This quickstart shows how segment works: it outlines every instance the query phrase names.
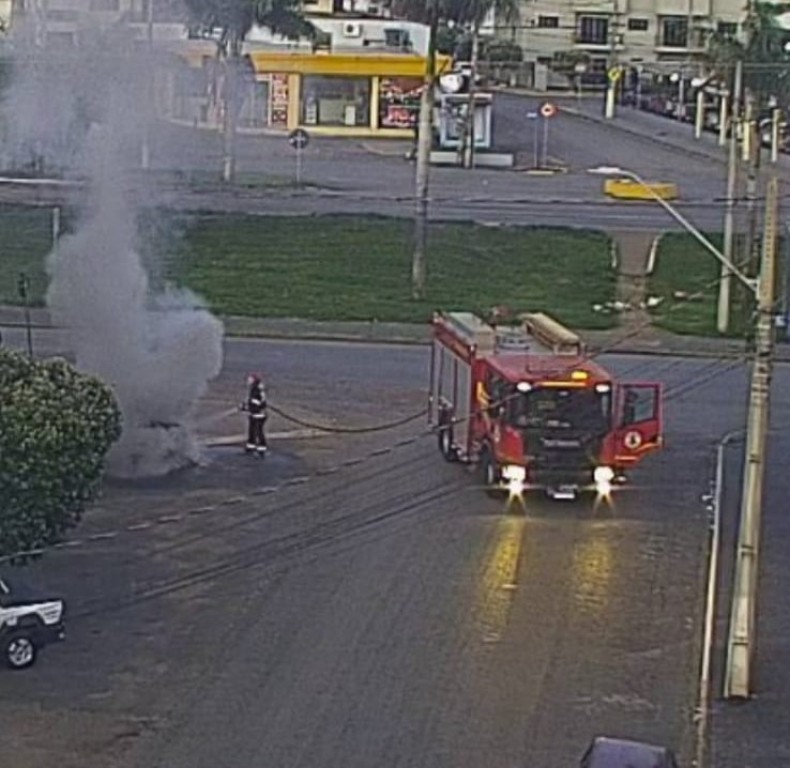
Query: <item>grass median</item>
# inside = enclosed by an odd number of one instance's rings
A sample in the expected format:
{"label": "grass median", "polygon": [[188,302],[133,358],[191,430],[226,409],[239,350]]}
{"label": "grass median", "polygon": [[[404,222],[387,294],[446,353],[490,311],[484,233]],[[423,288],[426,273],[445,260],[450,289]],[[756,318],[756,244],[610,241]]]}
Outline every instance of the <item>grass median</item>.
{"label": "grass median", "polygon": [[[410,283],[412,224],[407,220],[363,216],[279,217],[226,214],[197,214],[186,217],[171,214],[169,228],[179,233],[163,266],[166,277],[199,293],[218,314],[344,321],[426,322],[435,308],[486,312],[495,306],[505,306],[515,311],[547,311],[574,328],[595,329],[611,328],[617,319],[593,311],[593,304],[604,304],[614,298],[615,280],[609,265],[609,239],[599,232],[557,229],[488,227],[462,223],[432,223],[428,251],[428,287],[426,300],[412,301]],[[0,215],[0,242],[13,242],[13,248],[3,247],[0,301],[17,302],[14,274],[24,269],[33,274],[34,299],[41,302],[46,283],[42,262],[48,248],[48,227],[31,223],[17,237],[7,228],[14,218]]]}

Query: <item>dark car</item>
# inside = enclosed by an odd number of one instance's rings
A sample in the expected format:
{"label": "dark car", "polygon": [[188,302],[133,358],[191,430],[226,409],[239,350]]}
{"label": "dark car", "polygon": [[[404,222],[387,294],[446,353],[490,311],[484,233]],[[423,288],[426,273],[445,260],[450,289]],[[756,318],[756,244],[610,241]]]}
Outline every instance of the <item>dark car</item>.
{"label": "dark car", "polygon": [[64,623],[65,603],[61,598],[45,596],[15,582],[13,586],[8,578],[0,576],[0,652],[2,659],[8,667],[18,670],[32,666],[36,660],[39,649],[51,643],[64,639]]}
{"label": "dark car", "polygon": [[671,750],[665,747],[629,740],[605,737],[601,736],[594,739],[583,756],[579,768],[679,768],[675,756]]}

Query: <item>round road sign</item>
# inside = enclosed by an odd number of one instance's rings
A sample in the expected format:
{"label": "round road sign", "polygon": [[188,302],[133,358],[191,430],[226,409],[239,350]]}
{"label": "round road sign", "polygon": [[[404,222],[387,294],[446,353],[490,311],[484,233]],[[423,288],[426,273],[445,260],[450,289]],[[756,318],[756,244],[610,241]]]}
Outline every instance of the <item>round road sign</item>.
{"label": "round road sign", "polygon": [[642,440],[641,434],[637,431],[629,431],[624,438],[624,443],[627,448],[631,450],[635,450],[641,446]]}
{"label": "round road sign", "polygon": [[296,129],[289,134],[288,139],[289,143],[294,149],[303,150],[309,144],[309,135],[304,129]]}
{"label": "round road sign", "polygon": [[555,105],[549,102],[545,102],[540,108],[540,112],[541,116],[547,119],[552,117],[556,114],[557,110]]}
{"label": "round road sign", "polygon": [[615,83],[621,78],[622,71],[619,67],[613,67],[608,70],[608,78],[611,83]]}

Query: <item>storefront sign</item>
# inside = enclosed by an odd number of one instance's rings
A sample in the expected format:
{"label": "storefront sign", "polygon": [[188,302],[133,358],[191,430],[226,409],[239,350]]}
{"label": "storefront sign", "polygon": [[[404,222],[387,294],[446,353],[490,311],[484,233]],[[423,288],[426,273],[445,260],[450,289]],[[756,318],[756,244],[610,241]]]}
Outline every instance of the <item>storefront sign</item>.
{"label": "storefront sign", "polygon": [[289,99],[288,74],[271,74],[271,115],[270,124],[273,126],[286,126],[288,121],[288,105]]}
{"label": "storefront sign", "polygon": [[380,95],[379,128],[416,129],[419,114],[422,85],[421,80],[410,78],[395,78],[380,80]]}

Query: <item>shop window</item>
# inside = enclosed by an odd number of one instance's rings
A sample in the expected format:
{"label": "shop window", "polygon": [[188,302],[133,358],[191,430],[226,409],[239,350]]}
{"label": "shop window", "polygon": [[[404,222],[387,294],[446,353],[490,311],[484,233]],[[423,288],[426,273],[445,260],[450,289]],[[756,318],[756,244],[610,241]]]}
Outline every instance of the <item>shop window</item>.
{"label": "shop window", "polygon": [[355,78],[335,76],[303,76],[302,81],[301,112],[301,121],[303,125],[358,127],[370,125],[370,100],[371,78]]}
{"label": "shop window", "polygon": [[416,129],[420,108],[422,81],[418,78],[383,78],[380,82],[379,111],[379,128],[393,128]]}

